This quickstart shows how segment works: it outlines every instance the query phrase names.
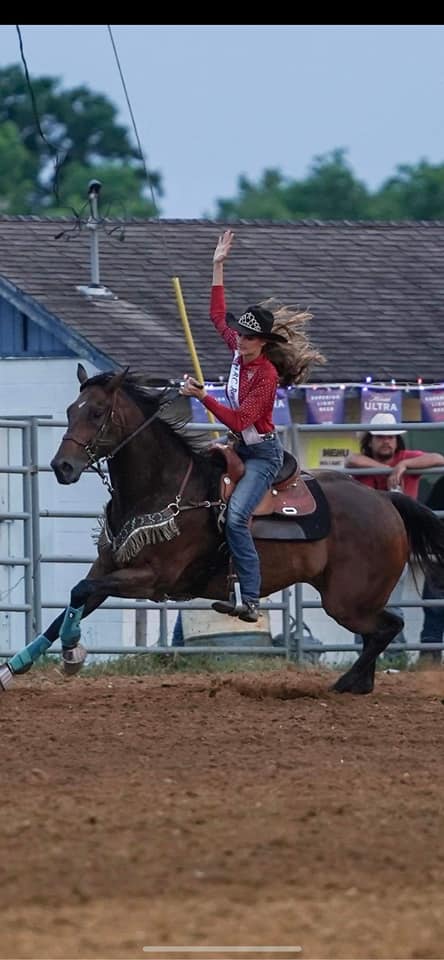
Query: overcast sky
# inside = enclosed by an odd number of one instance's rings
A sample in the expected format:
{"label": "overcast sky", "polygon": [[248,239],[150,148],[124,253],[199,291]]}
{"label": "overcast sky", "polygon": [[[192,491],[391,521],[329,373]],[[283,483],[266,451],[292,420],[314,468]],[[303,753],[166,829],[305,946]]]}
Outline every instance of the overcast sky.
{"label": "overcast sky", "polygon": [[[422,156],[434,163],[444,162],[444,26],[264,25],[112,25],[142,143],[149,165],[162,173],[166,195],[161,203],[164,217],[192,218],[215,213],[215,198],[233,196],[240,173],[256,180],[266,167],[279,167],[288,177],[303,177],[313,156],[341,146],[347,148],[355,174],[375,188],[401,163],[416,163]],[[25,53],[31,74],[59,75],[66,86],[85,84],[108,95],[118,106],[123,123],[131,124],[106,25],[22,25]],[[18,37],[14,26],[3,25],[0,38],[0,67],[19,61]]]}

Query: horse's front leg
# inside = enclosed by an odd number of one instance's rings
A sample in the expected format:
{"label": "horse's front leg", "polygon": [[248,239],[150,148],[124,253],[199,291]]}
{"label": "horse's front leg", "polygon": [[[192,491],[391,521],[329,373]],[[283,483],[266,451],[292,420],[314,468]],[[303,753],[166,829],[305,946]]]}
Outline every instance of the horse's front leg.
{"label": "horse's front leg", "polygon": [[[85,649],[79,644],[80,634],[80,620],[88,615],[102,603],[108,594],[102,590],[93,588],[94,580],[84,579],[71,590],[70,606],[54,619],[47,629],[14,655],[7,663],[0,667],[0,692],[6,689],[12,681],[13,677],[27,672],[33,665],[49,648],[60,635],[62,641],[64,669],[70,673],[76,673],[81,667],[86,655]],[[88,573],[88,578],[103,576],[106,569],[101,561],[97,560],[90,569]]]}
{"label": "horse's front leg", "polygon": [[101,605],[108,596],[112,596],[149,598],[156,576],[151,567],[131,568],[106,572],[101,560],[97,560],[88,573],[87,577],[80,581],[71,591],[70,604],[49,626],[42,635],[38,636],[0,668],[0,692],[8,687],[15,675],[27,672],[32,666],[49,648],[60,635],[62,643],[64,668],[71,675],[79,671],[86,656],[86,651],[79,642],[80,636],[80,621]]}
{"label": "horse's front leg", "polygon": [[[62,641],[64,666],[67,672],[77,672],[80,668],[86,655],[84,648],[77,643],[80,638],[80,631],[79,622],[82,617],[86,616],[102,603],[105,597],[102,593],[87,591],[77,591],[85,581],[81,581],[71,592],[70,606],[54,619],[47,629],[14,655],[7,663],[0,667],[0,693],[10,685],[14,676],[26,673],[41,656],[45,654],[54,641],[63,634]],[[101,575],[106,571],[103,563],[98,559],[90,569],[87,577]],[[69,667],[69,661],[72,661],[72,668]]]}
{"label": "horse's front leg", "polygon": [[[77,673],[81,668],[86,656],[86,650],[79,642],[81,634],[80,629],[80,621],[102,604],[109,595],[123,597],[138,596],[144,599],[148,598],[154,581],[153,571],[148,567],[117,570],[107,573],[101,568],[99,560],[91,569],[87,577],[76,585],[71,592],[70,604],[64,613],[59,635],[62,643],[62,655],[64,670],[70,675]],[[59,617],[49,629],[55,640],[59,623]]]}
{"label": "horse's front leg", "polygon": [[105,570],[99,559],[89,571],[87,577],[74,586],[71,592],[69,605],[61,616],[55,620],[45,632],[46,638],[52,642],[59,636],[62,644],[62,659],[64,671],[69,675],[74,675],[80,670],[87,655],[86,650],[79,641],[81,636],[81,621],[101,605],[109,594],[99,583],[103,582]]}

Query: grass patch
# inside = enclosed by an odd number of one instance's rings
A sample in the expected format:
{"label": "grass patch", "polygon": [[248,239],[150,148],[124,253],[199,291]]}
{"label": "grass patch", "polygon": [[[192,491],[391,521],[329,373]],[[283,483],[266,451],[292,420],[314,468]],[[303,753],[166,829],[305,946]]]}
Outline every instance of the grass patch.
{"label": "grass patch", "polygon": [[197,654],[190,655],[177,653],[172,655],[159,653],[145,655],[122,655],[116,660],[99,663],[86,664],[82,671],[85,675],[97,677],[114,675],[121,676],[138,676],[146,674],[152,674],[197,673],[201,672],[216,673],[232,673],[242,671],[267,671],[279,669],[286,662],[285,658],[268,656],[248,656],[218,653],[213,655]]}
{"label": "grass patch", "polygon": [[[287,664],[286,657],[227,654],[220,652],[213,654],[165,654],[156,652],[152,654],[122,654],[112,659],[96,658],[91,662],[92,654],[82,667],[81,675],[88,677],[115,676],[133,676],[184,673],[197,673],[201,672],[216,673],[233,673],[241,671],[274,671]],[[62,670],[60,654],[45,654],[32,667],[32,673],[50,673],[55,669]]]}
{"label": "grass patch", "polygon": [[[356,657],[351,657],[328,663],[313,664],[306,662],[299,663],[287,660],[285,656],[236,654],[226,654],[221,650],[212,654],[182,654],[179,649],[173,654],[154,653],[150,654],[122,654],[111,659],[100,658],[93,654],[87,659],[81,671],[81,675],[89,677],[114,676],[133,676],[184,673],[200,673],[272,672],[287,667],[302,671],[320,668],[344,673],[354,664]],[[396,654],[386,654],[377,658],[376,671],[391,669],[412,671],[423,665],[411,660],[406,650]],[[49,654],[40,658],[32,667],[33,673],[49,673],[55,669],[62,670],[60,654]],[[0,663],[7,663],[4,658]]]}

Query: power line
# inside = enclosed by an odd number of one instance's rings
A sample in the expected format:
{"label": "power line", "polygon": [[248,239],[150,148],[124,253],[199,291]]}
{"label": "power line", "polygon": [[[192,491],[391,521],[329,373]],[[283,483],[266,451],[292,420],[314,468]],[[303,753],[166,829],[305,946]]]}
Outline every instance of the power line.
{"label": "power line", "polygon": [[20,52],[24,70],[26,83],[29,91],[34,118],[38,133],[43,141],[52,153],[55,154],[54,165],[53,191],[57,201],[60,205],[59,187],[59,181],[60,171],[68,156],[68,150],[65,155],[61,155],[56,147],[49,142],[42,129],[36,100],[33,87],[31,80],[25,55],[21,31],[19,25],[15,25],[18,36]]}
{"label": "power line", "polygon": [[[152,179],[147,167],[135,118],[121,64],[111,26],[107,24],[107,28],[112,46],[123,89],[128,107],[134,132],[136,139],[145,175],[148,183],[155,212],[156,219],[161,222],[156,201]],[[174,273],[168,249],[163,231],[160,234],[169,265],[171,276]]]}

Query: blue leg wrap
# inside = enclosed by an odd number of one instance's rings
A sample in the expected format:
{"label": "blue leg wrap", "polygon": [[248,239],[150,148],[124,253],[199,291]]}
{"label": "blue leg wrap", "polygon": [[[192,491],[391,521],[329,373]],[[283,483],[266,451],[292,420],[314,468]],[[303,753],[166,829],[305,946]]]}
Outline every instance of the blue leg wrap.
{"label": "blue leg wrap", "polygon": [[80,621],[81,621],[84,608],[84,605],[77,607],[69,606],[66,610],[64,618],[59,635],[64,649],[69,649],[75,647],[79,641],[81,636]]}
{"label": "blue leg wrap", "polygon": [[23,668],[29,667],[51,646],[51,642],[43,635],[39,635],[25,647],[11,658],[8,662],[8,666],[13,673],[19,672]]}

